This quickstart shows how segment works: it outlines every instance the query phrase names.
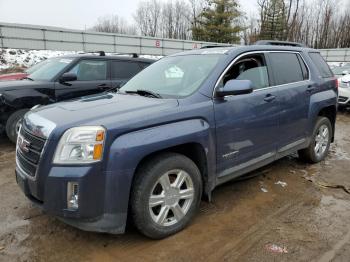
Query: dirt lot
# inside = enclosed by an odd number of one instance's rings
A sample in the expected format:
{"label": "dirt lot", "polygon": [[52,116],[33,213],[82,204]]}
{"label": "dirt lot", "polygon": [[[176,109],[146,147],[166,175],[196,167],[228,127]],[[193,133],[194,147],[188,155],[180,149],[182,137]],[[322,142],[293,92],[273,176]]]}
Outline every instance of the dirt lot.
{"label": "dirt lot", "polygon": [[[0,261],[150,261],[291,261],[350,261],[350,194],[345,192],[350,186],[350,113],[342,112],[338,117],[336,140],[326,161],[316,165],[307,165],[297,160],[295,156],[288,157],[255,172],[258,176],[245,181],[227,183],[215,190],[212,203],[202,202],[200,213],[189,227],[181,233],[161,241],[152,241],[141,236],[131,227],[125,235],[116,236],[83,232],[66,225],[52,217],[43,214],[26,200],[16,184],[14,174],[14,147],[4,137],[0,142]],[[279,246],[282,253],[275,253],[270,250],[273,244]]]}

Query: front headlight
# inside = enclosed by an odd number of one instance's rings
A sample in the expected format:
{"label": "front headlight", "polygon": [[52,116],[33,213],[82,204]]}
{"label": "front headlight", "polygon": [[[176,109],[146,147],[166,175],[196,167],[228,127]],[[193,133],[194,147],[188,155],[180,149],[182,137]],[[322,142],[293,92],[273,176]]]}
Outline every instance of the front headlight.
{"label": "front headlight", "polygon": [[346,88],[350,87],[350,83],[348,82],[346,82],[340,81],[339,87],[344,88]]}
{"label": "front headlight", "polygon": [[61,138],[57,147],[54,158],[54,163],[59,164],[72,164],[91,163],[100,161],[102,159],[104,142],[105,140],[105,129],[100,126],[84,126],[80,127],[75,127],[67,130]]}

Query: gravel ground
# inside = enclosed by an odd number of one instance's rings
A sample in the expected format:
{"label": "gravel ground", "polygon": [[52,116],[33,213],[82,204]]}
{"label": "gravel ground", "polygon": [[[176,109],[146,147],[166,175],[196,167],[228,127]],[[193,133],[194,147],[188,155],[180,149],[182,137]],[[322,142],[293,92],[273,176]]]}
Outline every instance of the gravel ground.
{"label": "gravel ground", "polygon": [[160,241],[153,241],[143,237],[130,227],[124,235],[110,235],[84,232],[66,225],[54,218],[43,213],[29,202],[16,185],[14,173],[15,161],[15,148],[4,137],[0,141],[0,261],[165,261],[331,261],[349,261],[350,253],[350,194],[346,192],[350,185],[350,113],[342,112],[338,116],[336,139],[326,160],[316,165],[309,165],[301,162],[294,156],[290,156],[254,172],[257,176],[248,180],[231,182],[221,186],[214,191],[212,203],[202,202],[199,214],[188,228],[176,235]]}

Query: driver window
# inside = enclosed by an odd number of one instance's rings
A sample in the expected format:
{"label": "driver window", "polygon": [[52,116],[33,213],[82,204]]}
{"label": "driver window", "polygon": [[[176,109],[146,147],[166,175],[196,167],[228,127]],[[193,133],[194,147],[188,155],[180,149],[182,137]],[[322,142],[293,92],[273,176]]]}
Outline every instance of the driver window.
{"label": "driver window", "polygon": [[87,81],[106,80],[107,78],[107,62],[105,61],[91,60],[82,60],[68,72],[73,73],[77,74],[77,80],[80,81]]}
{"label": "driver window", "polygon": [[264,56],[263,54],[253,54],[255,55],[250,55],[243,57],[236,62],[226,73],[220,82],[220,86],[224,86],[227,81],[235,79],[236,80],[250,80],[253,84],[254,90],[262,89],[269,86],[269,81],[267,67]]}

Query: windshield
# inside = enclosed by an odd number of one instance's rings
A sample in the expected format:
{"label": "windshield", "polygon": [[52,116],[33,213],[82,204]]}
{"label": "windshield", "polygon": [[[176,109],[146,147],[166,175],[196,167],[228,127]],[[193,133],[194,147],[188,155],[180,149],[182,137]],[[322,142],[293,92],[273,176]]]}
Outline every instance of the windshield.
{"label": "windshield", "polygon": [[44,63],[48,60],[43,60],[45,61],[42,61],[38,63],[35,64],[29,68],[25,70],[26,73],[31,74],[42,66],[46,64]]}
{"label": "windshield", "polygon": [[208,76],[214,67],[215,67],[222,55],[193,55],[169,57],[164,58],[146,68],[124,85],[120,90],[122,92],[130,92],[140,90],[146,90],[160,95],[166,98],[174,97],[174,98],[187,96],[195,92],[201,85]]}
{"label": "windshield", "polygon": [[349,71],[350,74],[350,67],[348,66],[343,66],[341,67],[337,67],[332,69],[333,73],[337,75],[339,75],[343,74],[344,71]]}
{"label": "windshield", "polygon": [[34,71],[28,77],[34,80],[38,80],[49,81],[55,76],[63,69],[70,64],[73,60],[72,58],[52,58],[44,61],[39,64],[38,63],[38,68],[34,68]]}

